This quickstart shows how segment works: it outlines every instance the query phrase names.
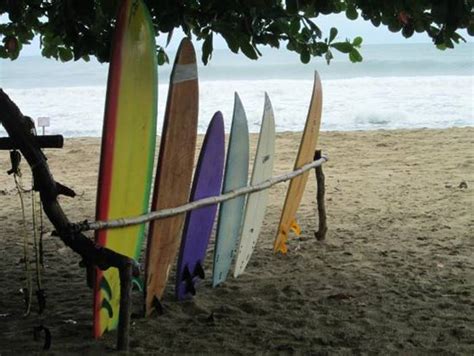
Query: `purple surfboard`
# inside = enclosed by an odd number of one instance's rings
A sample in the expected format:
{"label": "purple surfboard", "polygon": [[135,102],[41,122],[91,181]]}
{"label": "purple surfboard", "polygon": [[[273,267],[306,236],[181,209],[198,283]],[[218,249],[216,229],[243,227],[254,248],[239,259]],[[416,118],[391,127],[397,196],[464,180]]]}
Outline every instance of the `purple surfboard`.
{"label": "purple surfboard", "polygon": [[[186,217],[178,261],[176,277],[176,287],[175,291],[177,299],[181,300],[192,297],[195,293],[195,286],[198,281],[204,278],[204,272],[203,265],[217,210],[217,204],[190,211]],[[216,112],[211,120],[204,139],[196,169],[191,194],[191,201],[193,201],[212,196],[218,196],[221,191],[223,175],[225,148],[225,139],[223,118],[221,112]]]}

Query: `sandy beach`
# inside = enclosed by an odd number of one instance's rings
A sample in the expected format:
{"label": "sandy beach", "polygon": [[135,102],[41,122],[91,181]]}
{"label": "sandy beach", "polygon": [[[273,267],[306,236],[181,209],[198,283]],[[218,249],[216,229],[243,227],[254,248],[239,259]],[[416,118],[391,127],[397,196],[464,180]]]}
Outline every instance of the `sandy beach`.
{"label": "sandy beach", "polygon": [[[474,128],[454,128],[439,130],[428,129],[388,131],[322,132],[319,145],[331,158],[325,166],[328,220],[329,231],[325,242],[317,242],[313,233],[317,226],[315,177],[312,171],[298,216],[303,236],[290,239],[288,256],[273,256],[272,247],[287,186],[282,184],[272,188],[264,226],[254,254],[244,275],[237,279],[230,278],[223,286],[213,290],[207,277],[194,300],[179,303],[174,300],[173,285],[169,285],[164,298],[164,314],[149,319],[134,318],[131,333],[131,354],[178,354],[183,353],[228,354],[350,354],[474,354]],[[100,341],[92,340],[92,292],[85,284],[85,271],[79,267],[80,258],[55,237],[50,236],[51,227],[48,223],[44,240],[45,266],[42,275],[47,300],[44,316],[38,317],[36,299],[29,317],[23,317],[24,303],[20,290],[24,285],[22,218],[19,200],[12,177],[5,173],[10,167],[8,152],[1,151],[0,159],[0,355],[39,352],[43,342],[33,340],[33,328],[42,322],[50,329],[52,336],[51,351],[55,354],[112,351],[115,347],[115,332],[110,332]],[[79,196],[73,199],[61,197],[61,202],[72,221],[93,220],[94,216],[100,142],[99,138],[76,138],[66,140],[64,149],[46,151],[52,173],[58,181],[74,189]],[[274,176],[292,170],[301,133],[279,133],[277,137]],[[209,278],[214,240],[211,240],[205,270]],[[25,186],[31,185],[28,166],[22,162]],[[141,295],[136,291],[135,311],[140,312]],[[31,202],[26,199],[28,222],[31,222]],[[253,156],[257,136],[253,134],[251,151]]]}

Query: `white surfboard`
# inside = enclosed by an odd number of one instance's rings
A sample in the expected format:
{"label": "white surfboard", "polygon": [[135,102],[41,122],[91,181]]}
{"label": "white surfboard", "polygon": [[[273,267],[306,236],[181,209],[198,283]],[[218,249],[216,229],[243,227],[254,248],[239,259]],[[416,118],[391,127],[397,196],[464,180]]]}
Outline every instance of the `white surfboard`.
{"label": "white surfboard", "polygon": [[[240,241],[234,271],[234,278],[243,273],[250,259],[256,244],[264,218],[268,200],[269,189],[251,194],[248,198],[243,221]],[[272,177],[274,159],[275,137],[275,127],[273,109],[268,95],[265,92],[265,101],[263,117],[251,179],[251,186],[268,179]]]}

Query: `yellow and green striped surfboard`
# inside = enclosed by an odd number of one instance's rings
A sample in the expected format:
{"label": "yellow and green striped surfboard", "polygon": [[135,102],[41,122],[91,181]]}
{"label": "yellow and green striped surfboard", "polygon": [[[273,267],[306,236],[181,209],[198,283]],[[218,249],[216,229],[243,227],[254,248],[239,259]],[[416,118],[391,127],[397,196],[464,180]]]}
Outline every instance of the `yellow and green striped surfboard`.
{"label": "yellow and green striped surfboard", "polygon": [[[105,220],[138,215],[149,211],[149,204],[156,139],[157,93],[157,71],[155,34],[148,10],[142,0],[124,0],[120,6],[112,48],[108,79],[101,152],[96,215],[97,220]],[[115,329],[118,324],[120,297],[120,283],[118,270],[114,267],[104,271],[97,270],[94,292],[94,334],[96,338],[100,337],[105,331]],[[145,225],[119,229],[103,230],[96,232],[96,243],[138,260],[143,242]]]}

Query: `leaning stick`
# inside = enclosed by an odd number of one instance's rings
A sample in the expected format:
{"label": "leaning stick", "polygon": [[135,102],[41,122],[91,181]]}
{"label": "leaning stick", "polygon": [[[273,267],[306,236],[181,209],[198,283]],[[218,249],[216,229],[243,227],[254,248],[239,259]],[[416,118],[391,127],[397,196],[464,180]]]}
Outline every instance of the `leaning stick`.
{"label": "leaning stick", "polygon": [[[322,165],[315,168],[315,172],[317,184],[317,199],[319,227],[318,231],[315,232],[315,236],[317,240],[321,241],[325,240],[326,234],[328,229],[327,226],[326,216],[325,199],[325,177],[322,169]],[[316,160],[321,158],[321,150],[316,150],[314,158]]]}
{"label": "leaning stick", "polygon": [[269,188],[276,184],[284,182],[294,178],[310,170],[320,166],[329,159],[327,155],[323,155],[322,157],[299,168],[289,173],[270,178],[255,185],[239,188],[218,196],[209,197],[191,202],[184,205],[172,208],[155,211],[138,216],[105,221],[84,222],[77,225],[80,231],[96,230],[114,228],[119,228],[146,223],[153,220],[161,219],[181,214],[194,209],[216,204],[233,199],[239,196],[261,191]]}

